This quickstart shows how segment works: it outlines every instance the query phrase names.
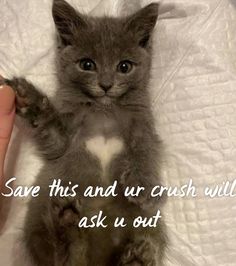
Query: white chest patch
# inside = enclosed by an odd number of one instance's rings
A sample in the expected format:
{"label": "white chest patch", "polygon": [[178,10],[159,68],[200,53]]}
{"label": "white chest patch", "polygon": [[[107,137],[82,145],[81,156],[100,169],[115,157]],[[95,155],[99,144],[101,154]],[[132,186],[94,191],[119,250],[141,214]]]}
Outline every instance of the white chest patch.
{"label": "white chest patch", "polygon": [[100,161],[103,170],[104,172],[106,168],[109,164],[114,156],[120,153],[123,149],[124,144],[122,140],[118,138],[114,137],[110,138],[111,139],[106,139],[102,136],[97,136],[95,137],[90,139],[86,141],[86,146],[87,150],[97,157]]}

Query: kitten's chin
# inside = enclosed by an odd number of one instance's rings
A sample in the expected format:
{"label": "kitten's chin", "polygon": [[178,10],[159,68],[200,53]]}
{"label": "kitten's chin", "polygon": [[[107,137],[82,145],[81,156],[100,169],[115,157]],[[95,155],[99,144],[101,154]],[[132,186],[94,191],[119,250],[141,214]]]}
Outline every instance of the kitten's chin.
{"label": "kitten's chin", "polygon": [[104,97],[99,97],[95,100],[98,102],[102,104],[107,106],[112,104],[112,98],[111,98],[107,96],[102,96]]}

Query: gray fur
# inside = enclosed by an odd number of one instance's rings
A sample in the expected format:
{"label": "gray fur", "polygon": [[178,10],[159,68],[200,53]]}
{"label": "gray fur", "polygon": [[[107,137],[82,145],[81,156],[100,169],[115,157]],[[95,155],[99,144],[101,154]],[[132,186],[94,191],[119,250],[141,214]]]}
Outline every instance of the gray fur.
{"label": "gray fur", "polygon": [[[160,157],[160,142],[155,132],[154,121],[150,108],[150,102],[148,86],[151,62],[151,34],[156,23],[158,12],[158,4],[151,4],[131,16],[120,18],[101,17],[103,18],[90,17],[80,14],[63,0],[56,0],[53,6],[53,15],[60,39],[58,54],[58,72],[59,88],[55,100],[58,110],[31,84],[24,79],[6,80],[17,92],[17,109],[19,114],[29,121],[33,128],[35,140],[46,162],[45,166],[37,178],[36,184],[41,186],[40,197],[31,199],[24,229],[24,240],[33,263],[38,266],[89,266],[122,265],[162,265],[166,241],[162,223],[156,228],[133,229],[132,220],[138,216],[153,216],[159,207],[158,202],[147,195],[151,188],[156,185],[160,185],[159,169]],[[79,184],[78,195],[80,195],[88,185],[96,185],[106,186],[118,180],[119,197],[103,199],[73,198],[48,198],[48,186],[54,178],[60,178],[66,187],[70,181],[74,184]],[[124,150],[114,158],[107,172],[108,183],[104,183],[100,164],[98,160],[85,149],[85,140],[101,134],[106,138],[119,137],[124,141]],[[95,215],[99,210],[103,210],[111,226],[115,216],[125,217],[129,225],[123,229],[110,227],[106,229],[77,229],[79,217]],[[122,196],[122,192],[126,186],[138,186],[144,186],[147,190],[140,197],[127,199]],[[117,66],[122,59],[134,62],[133,69],[127,74],[118,73]],[[82,58],[89,58],[96,62],[96,69],[92,71],[85,71],[80,68]]]}

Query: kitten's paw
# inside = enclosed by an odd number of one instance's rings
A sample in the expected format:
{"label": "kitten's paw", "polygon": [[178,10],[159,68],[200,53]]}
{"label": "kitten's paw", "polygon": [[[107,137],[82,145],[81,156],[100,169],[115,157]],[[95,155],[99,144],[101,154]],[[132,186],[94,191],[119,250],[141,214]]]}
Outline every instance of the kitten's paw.
{"label": "kitten's paw", "polygon": [[119,266],[156,266],[155,253],[155,248],[153,244],[150,241],[146,240],[141,240],[136,242],[128,244],[125,249],[121,257],[121,258]]}
{"label": "kitten's paw", "polygon": [[51,199],[51,207],[50,211],[54,221],[60,227],[64,228],[65,227],[78,225],[81,209],[81,205],[78,199],[71,197],[55,197]]}
{"label": "kitten's paw", "polygon": [[140,192],[138,196],[131,196],[127,197],[129,201],[137,205],[143,209],[151,208],[153,205],[154,209],[160,201],[160,197],[151,197],[151,191],[154,186],[149,183],[147,177],[141,177],[138,173],[131,171],[128,171],[124,172],[120,180],[120,182],[124,191],[127,187],[131,188],[132,187],[139,188],[137,187],[142,187],[145,189]]}
{"label": "kitten's paw", "polygon": [[43,95],[30,83],[25,79],[23,78],[14,78],[10,80],[5,80],[6,84],[12,87],[16,94],[16,110],[19,115],[25,118],[35,127],[37,127],[39,123],[39,118],[42,113],[42,112],[46,112],[47,108],[50,109],[49,106],[49,102],[47,97]]}

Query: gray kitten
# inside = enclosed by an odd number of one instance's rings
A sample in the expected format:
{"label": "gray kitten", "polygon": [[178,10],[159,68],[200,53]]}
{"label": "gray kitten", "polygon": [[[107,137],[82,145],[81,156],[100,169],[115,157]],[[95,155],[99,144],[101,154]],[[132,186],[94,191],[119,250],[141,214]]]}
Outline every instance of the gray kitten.
{"label": "gray kitten", "polygon": [[[55,101],[58,106],[57,110],[50,101],[30,83],[21,77],[4,81],[16,90],[18,114],[27,120],[32,126],[35,140],[46,163],[37,178],[36,184],[41,186],[40,196],[30,201],[24,229],[24,241],[33,264],[40,266],[51,266],[148,265],[162,265],[166,239],[161,221],[157,228],[145,227],[133,228],[132,220],[139,215],[150,217],[156,214],[159,205],[149,194],[152,187],[160,184],[159,171],[160,151],[160,142],[155,132],[154,121],[150,108],[148,85],[151,62],[151,37],[158,15],[158,4],[152,3],[131,16],[117,18],[105,17],[99,18],[82,15],[63,0],[56,0],[53,5],[53,16],[60,38],[58,57],[58,69],[59,89]],[[88,198],[82,196],[86,186],[110,186],[114,180],[118,180],[117,191],[119,196],[106,198]],[[49,196],[49,186],[54,178],[61,179],[64,188],[79,184],[76,197]],[[80,217],[91,217],[99,212],[100,209],[107,217],[108,228],[78,228]],[[139,197],[123,197],[124,188],[138,185],[147,188]],[[115,217],[124,217],[127,224],[124,228],[113,228]]]}

